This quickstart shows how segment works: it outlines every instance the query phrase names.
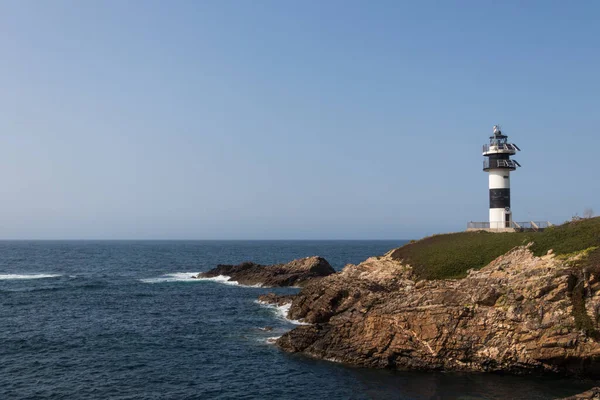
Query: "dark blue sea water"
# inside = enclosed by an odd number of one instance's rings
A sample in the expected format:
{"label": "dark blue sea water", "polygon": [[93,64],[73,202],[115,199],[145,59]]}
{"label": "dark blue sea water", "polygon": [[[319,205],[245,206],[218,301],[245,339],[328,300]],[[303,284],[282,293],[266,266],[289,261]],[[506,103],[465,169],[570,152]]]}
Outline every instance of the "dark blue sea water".
{"label": "dark blue sea water", "polygon": [[[191,273],[208,270],[219,263],[237,263],[248,260],[263,263],[277,263],[312,255],[324,255],[337,269],[348,263],[357,263],[370,256],[382,254],[402,243],[398,241],[222,241],[122,242],[0,242],[0,399],[231,399],[550,399],[590,388],[595,382],[479,374],[395,372],[356,368],[285,353],[267,342],[268,337],[279,335],[295,326],[283,318],[280,310],[259,305],[254,299],[270,289],[242,287],[220,282],[189,280]],[[259,327],[273,326],[275,331],[265,332]],[[296,289],[278,289],[285,294]]]}

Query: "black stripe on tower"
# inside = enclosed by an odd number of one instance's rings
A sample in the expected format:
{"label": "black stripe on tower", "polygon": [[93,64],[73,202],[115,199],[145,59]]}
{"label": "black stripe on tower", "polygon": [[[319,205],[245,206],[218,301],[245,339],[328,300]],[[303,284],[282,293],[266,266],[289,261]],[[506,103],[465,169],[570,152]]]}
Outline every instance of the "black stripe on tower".
{"label": "black stripe on tower", "polygon": [[495,208],[503,208],[510,207],[510,188],[503,188],[501,189],[489,189],[490,206],[489,207],[490,209]]}

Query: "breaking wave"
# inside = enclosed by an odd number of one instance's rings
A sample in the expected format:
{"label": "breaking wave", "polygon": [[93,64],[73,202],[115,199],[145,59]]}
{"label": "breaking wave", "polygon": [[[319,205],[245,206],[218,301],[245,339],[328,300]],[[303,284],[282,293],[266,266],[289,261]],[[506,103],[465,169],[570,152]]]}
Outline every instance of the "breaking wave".
{"label": "breaking wave", "polygon": [[264,302],[259,300],[255,300],[255,304],[256,303],[264,307],[274,311],[277,318],[286,322],[291,323],[297,325],[312,325],[309,323],[297,320],[290,319],[288,316],[291,305],[291,303],[287,303],[282,305],[278,305]]}
{"label": "breaking wave", "polygon": [[195,278],[200,272],[179,272],[177,273],[165,274],[159,277],[155,278],[140,279],[141,282],[148,283],[178,282],[197,282],[210,281],[228,285],[246,287],[251,287],[258,288],[263,287],[259,284],[255,285],[244,285],[240,284],[236,281],[232,281],[230,276],[220,275],[214,277],[200,278]]}
{"label": "breaking wave", "polygon": [[59,274],[0,274],[0,280],[18,280],[39,279],[56,278],[62,276]]}
{"label": "breaking wave", "polygon": [[274,337],[269,337],[266,339],[266,343],[273,344],[280,338],[282,337],[280,336],[272,336]]}
{"label": "breaking wave", "polygon": [[179,272],[175,273],[164,274],[159,277],[151,278],[140,279],[141,282],[146,283],[153,283],[174,282],[185,282],[189,281],[192,282],[198,280],[192,277],[195,276],[200,272]]}

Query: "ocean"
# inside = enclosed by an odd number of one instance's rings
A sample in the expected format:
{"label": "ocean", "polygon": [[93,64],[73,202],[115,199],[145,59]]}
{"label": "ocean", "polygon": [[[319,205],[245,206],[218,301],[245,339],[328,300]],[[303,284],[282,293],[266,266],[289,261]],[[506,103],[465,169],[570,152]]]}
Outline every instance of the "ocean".
{"label": "ocean", "polygon": [[[592,387],[596,382],[578,380],[486,374],[468,374],[433,372],[406,372],[358,368],[283,352],[268,341],[295,327],[295,322],[285,319],[285,309],[261,305],[256,300],[258,295],[269,292],[294,293],[299,289],[270,289],[240,286],[224,279],[191,280],[192,274],[208,270],[220,263],[234,264],[249,260],[263,264],[280,263],[311,255],[322,255],[338,270],[348,263],[357,263],[373,255],[380,255],[406,242],[399,241],[6,241],[0,243],[0,399],[426,399],[547,399],[574,394]],[[273,327],[269,332],[260,328]]]}

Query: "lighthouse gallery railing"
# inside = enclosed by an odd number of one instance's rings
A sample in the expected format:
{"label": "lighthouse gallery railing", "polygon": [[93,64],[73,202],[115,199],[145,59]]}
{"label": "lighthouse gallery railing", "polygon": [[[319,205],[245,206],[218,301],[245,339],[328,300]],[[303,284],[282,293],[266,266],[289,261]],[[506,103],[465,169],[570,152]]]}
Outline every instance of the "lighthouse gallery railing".
{"label": "lighthouse gallery railing", "polygon": [[510,143],[498,143],[500,144],[492,145],[488,144],[484,144],[482,148],[483,153],[485,153],[489,152],[492,147],[494,151],[499,151],[503,152],[506,151],[515,154],[517,150],[520,150],[519,147],[514,144]]}
{"label": "lighthouse gallery railing", "polygon": [[509,160],[511,159],[506,160],[502,159],[498,160],[498,159],[491,160],[486,158],[483,162],[483,169],[504,168],[516,169],[520,164],[514,160]]}

